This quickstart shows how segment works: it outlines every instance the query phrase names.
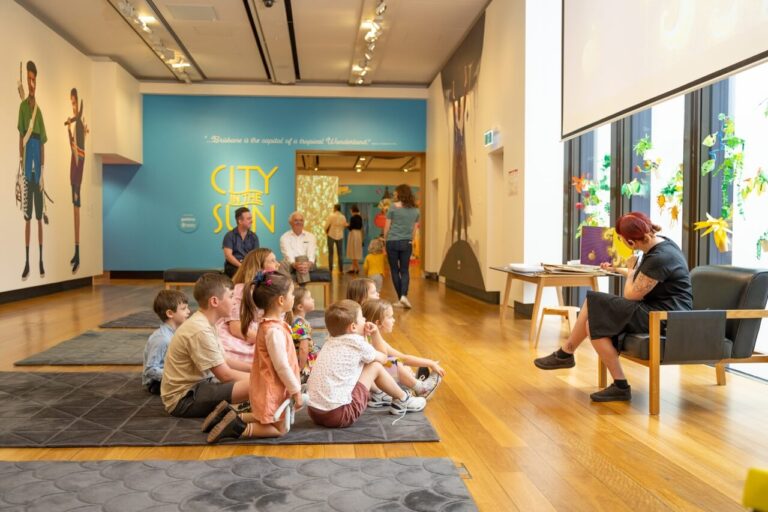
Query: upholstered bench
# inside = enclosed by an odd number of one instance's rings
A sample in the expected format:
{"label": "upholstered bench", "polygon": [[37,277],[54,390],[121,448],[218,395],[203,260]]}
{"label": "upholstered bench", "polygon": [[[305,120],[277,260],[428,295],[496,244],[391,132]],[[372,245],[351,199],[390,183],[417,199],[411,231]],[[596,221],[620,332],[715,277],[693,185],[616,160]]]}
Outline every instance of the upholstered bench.
{"label": "upholstered bench", "polygon": [[221,273],[222,269],[188,268],[172,268],[164,271],[163,274],[165,289],[169,289],[173,287],[178,288],[182,286],[194,286],[195,282],[204,274],[209,273]]}
{"label": "upholstered bench", "polygon": [[[723,265],[697,267],[691,271],[694,311],[650,311],[649,316],[650,333],[646,334],[628,334],[619,340],[620,355],[649,368],[649,415],[659,414],[660,399],[659,395],[660,365],[701,364],[715,364],[718,385],[725,385],[725,365],[731,363],[768,363],[768,355],[754,352],[760,326],[761,318],[768,318],[766,303],[768,299],[768,269],[749,269]],[[598,380],[601,388],[607,384],[606,366],[600,361]],[[666,321],[666,334],[662,335],[661,321]]]}

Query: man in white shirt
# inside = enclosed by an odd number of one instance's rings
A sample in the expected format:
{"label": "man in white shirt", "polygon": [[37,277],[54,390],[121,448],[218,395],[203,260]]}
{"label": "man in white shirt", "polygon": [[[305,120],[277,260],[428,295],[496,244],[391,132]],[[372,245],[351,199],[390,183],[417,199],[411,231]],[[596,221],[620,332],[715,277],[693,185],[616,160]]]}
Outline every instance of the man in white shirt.
{"label": "man in white shirt", "polygon": [[310,279],[309,272],[317,267],[315,265],[317,250],[316,238],[313,234],[304,230],[305,219],[301,212],[295,211],[289,217],[289,222],[291,229],[282,235],[280,239],[280,248],[283,258],[281,263],[281,267],[286,273],[295,274],[296,278],[299,283],[307,283]]}

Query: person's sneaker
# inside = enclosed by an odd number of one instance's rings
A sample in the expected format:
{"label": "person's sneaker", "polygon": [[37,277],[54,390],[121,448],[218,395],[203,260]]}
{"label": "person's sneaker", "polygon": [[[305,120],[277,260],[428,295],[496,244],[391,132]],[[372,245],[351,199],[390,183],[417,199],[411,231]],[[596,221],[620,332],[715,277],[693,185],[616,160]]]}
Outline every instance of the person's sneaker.
{"label": "person's sneaker", "polygon": [[375,408],[379,408],[383,407],[390,406],[392,402],[392,398],[384,392],[380,391],[370,392],[368,403],[368,407]]}
{"label": "person's sneaker", "polygon": [[614,383],[600,391],[590,394],[591,401],[598,402],[627,401],[631,401],[631,386],[624,388],[620,388]]}
{"label": "person's sneaker", "polygon": [[406,392],[406,396],[403,400],[393,399],[390,408],[390,414],[397,415],[402,415],[408,412],[415,412],[422,411],[426,406],[426,400],[425,398],[413,396],[410,392]]}
{"label": "person's sneaker", "polygon": [[417,396],[422,397],[427,400],[431,397],[435,390],[439,385],[441,383],[442,379],[439,374],[435,372],[426,379],[420,383],[422,388],[418,393],[417,391]]}
{"label": "person's sneaker", "polygon": [[557,356],[557,352],[554,352],[547,356],[535,359],[534,362],[535,366],[544,370],[549,370],[565,368],[571,368],[575,366],[575,359],[572,354],[569,358],[560,358]]}
{"label": "person's sneaker", "polygon": [[201,426],[201,431],[205,433],[210,432],[214,425],[220,422],[229,411],[233,409],[227,401],[221,401],[209,414],[204,420]]}
{"label": "person's sneaker", "polygon": [[411,310],[412,306],[410,302],[406,296],[402,296],[400,299],[400,303],[406,308]]}
{"label": "person's sneaker", "polygon": [[30,271],[29,264],[30,263],[26,262],[22,273],[22,279],[26,279],[29,275]]}
{"label": "person's sneaker", "polygon": [[42,260],[40,260],[39,265],[39,272],[41,277],[45,277],[45,272],[44,265]]}
{"label": "person's sneaker", "polygon": [[245,430],[247,425],[243,421],[239,419],[236,412],[231,409],[223,418],[221,421],[216,424],[210,432],[207,438],[207,443],[213,443],[226,438],[239,438]]}

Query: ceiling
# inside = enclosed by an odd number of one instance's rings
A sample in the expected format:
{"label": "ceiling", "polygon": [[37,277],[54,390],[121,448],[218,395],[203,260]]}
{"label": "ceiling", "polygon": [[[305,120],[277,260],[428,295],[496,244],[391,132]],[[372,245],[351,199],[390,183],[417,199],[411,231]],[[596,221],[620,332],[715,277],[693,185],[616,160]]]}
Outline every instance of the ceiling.
{"label": "ceiling", "polygon": [[315,172],[359,172],[363,173],[368,172],[418,172],[422,170],[422,159],[420,155],[345,154],[328,153],[298,153],[296,157],[296,171]]}
{"label": "ceiling", "polygon": [[[246,82],[282,84],[307,83],[349,84],[353,81],[352,66],[358,63],[366,50],[364,21],[376,17],[375,11],[381,0],[68,0],[64,2],[49,0],[15,0],[87,55],[115,60],[139,80],[190,80],[194,82]],[[399,85],[428,85],[460,43],[490,0],[384,0],[387,10],[378,18],[381,29],[364,84]],[[180,74],[159,56],[156,45],[124,16],[127,3],[139,15],[150,15],[157,19],[147,24],[154,40],[189,61],[187,74]]]}

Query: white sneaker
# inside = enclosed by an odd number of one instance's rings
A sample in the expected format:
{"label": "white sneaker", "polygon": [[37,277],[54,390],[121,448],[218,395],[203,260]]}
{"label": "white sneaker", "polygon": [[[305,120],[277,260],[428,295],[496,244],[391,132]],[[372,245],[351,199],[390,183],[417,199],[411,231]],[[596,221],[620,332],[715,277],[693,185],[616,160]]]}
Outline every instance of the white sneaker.
{"label": "white sneaker", "polygon": [[392,401],[391,397],[385,393],[381,391],[375,391],[370,393],[368,403],[368,407],[375,408],[379,408],[391,405]]}
{"label": "white sneaker", "polygon": [[390,414],[397,415],[402,415],[408,412],[415,412],[422,411],[426,406],[426,399],[413,396],[410,392],[406,392],[406,396],[403,400],[393,399],[390,408]]}
{"label": "white sneaker", "polygon": [[400,303],[401,303],[403,307],[410,309],[413,307],[406,296],[402,296],[400,299]]}
{"label": "white sneaker", "polygon": [[417,396],[422,397],[427,400],[431,397],[435,390],[441,382],[441,378],[439,374],[434,371],[432,374],[421,382],[421,390],[417,391]]}

